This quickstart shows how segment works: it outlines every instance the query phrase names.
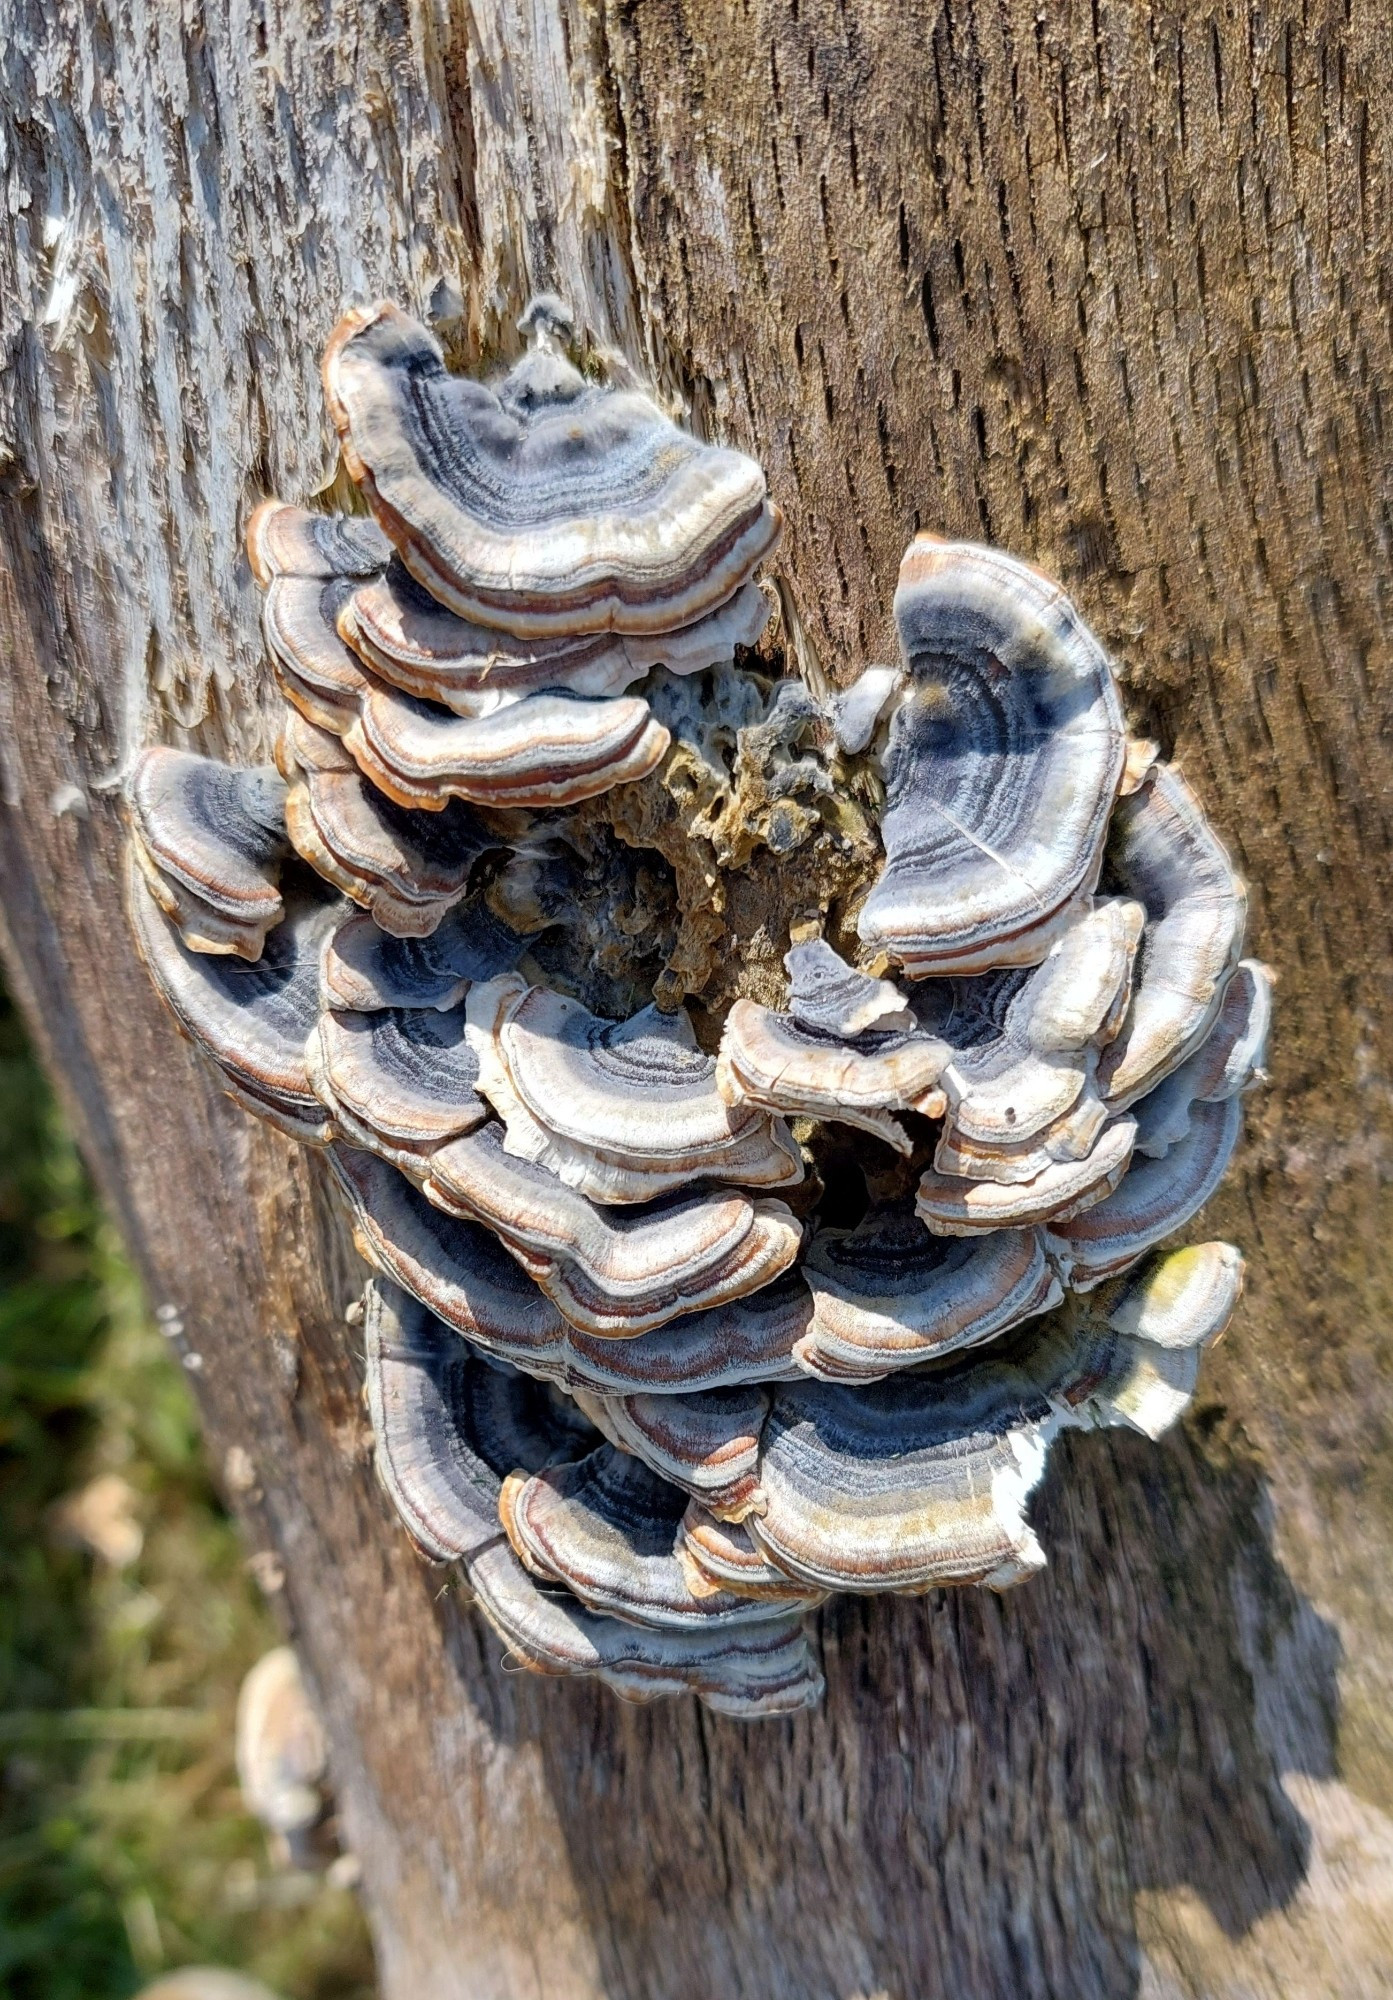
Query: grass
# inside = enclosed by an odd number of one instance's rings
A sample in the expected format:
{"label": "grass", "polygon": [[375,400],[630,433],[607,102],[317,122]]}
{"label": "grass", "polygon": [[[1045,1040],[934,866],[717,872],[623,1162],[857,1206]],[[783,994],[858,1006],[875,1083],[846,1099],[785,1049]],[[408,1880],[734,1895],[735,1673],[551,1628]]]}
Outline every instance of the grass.
{"label": "grass", "polygon": [[[242,1546],[207,1481],[188,1387],[150,1322],[8,1003],[0,996],[0,1993],[8,2000],[123,2000],[163,1970],[198,1961],[254,1973],[287,2000],[369,2000],[373,1990],[370,1947],[361,1915],[349,1891],[271,1865],[261,1830],[241,1809],[232,1763],[233,1710],[242,1674],[280,1636],[244,1568]],[[64,1543],[60,1503],[101,1474],[124,1480],[144,1542],[136,1559],[118,1567]]]}

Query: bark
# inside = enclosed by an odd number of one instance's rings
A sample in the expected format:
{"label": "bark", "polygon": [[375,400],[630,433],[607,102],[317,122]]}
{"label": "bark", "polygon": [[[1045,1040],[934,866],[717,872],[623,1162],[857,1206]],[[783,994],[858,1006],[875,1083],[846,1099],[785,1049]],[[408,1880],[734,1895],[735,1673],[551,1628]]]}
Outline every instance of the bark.
{"label": "bark", "polygon": [[[1385,9],[1372,0],[1049,8],[981,0],[242,0],[205,10],[144,0],[0,0],[0,784],[0,876],[11,973],[202,1405],[209,1444],[322,1698],[343,1812],[363,1869],[387,1999],[1012,1996],[1360,1995],[1389,1990],[1393,1638],[1384,1579],[1390,1522],[1389,601],[1393,115]],[[843,678],[893,644],[887,610],[901,546],[920,523],[1002,543],[1061,575],[1124,665],[1134,720],[1182,758],[1251,881],[1254,947],[1280,971],[1273,1087],[1254,1107],[1240,1167],[1205,1221],[1249,1254],[1251,1287],[1185,1433],[1161,1449],[1094,1438],[1061,1449],[1035,1514],[1052,1566],[1006,1600],[972,1592],[831,1606],[821,1621],[828,1700],[806,1719],[741,1728],[682,1702],[635,1713],[597,1690],[512,1676],[476,1617],[415,1560],[373,1484],[347,1305],[361,1278],[315,1164],[226,1104],[164,1018],[127,943],[117,889],[119,773],[141,742],[163,737],[245,759],[267,748],[269,707],[240,528],[257,497],[311,495],[335,473],[315,372],[319,345],[344,304],[383,292],[428,315],[461,362],[510,352],[523,296],[544,284],[710,431],[758,452],[790,521],[781,562],[806,659]]]}

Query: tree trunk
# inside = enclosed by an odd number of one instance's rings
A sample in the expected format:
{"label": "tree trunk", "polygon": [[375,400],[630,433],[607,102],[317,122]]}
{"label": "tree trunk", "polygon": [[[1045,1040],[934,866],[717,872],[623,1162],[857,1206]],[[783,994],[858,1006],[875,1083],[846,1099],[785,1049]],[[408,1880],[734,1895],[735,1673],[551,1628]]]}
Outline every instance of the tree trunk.
{"label": "tree trunk", "polygon": [[[1386,8],[1371,0],[1040,7],[1013,0],[272,0],[182,9],[157,0],[0,0],[0,705],[0,877],[12,977],[201,1402],[210,1447],[323,1701],[343,1815],[362,1864],[387,2000],[672,2000],[1178,1995],[1351,1996],[1393,1991],[1393,1631],[1385,1573],[1393,1512],[1389,774],[1393,121]],[[1134,722],[1183,759],[1252,886],[1252,946],[1280,971],[1273,1085],[1251,1110],[1241,1166],[1205,1220],[1249,1255],[1250,1289],[1185,1432],[1162,1448],[1097,1436],[1060,1447],[1035,1514],[1051,1567],[1019,1592],[833,1603],[821,1618],[827,1701],[796,1721],[740,1726],[683,1701],[635,1712],[598,1689],[508,1674],[484,1625],[416,1559],[374,1484],[346,1306],[362,1279],[316,1163],[229,1105],[165,1018],[129,945],[118,898],[119,774],[134,748],[160,737],[249,760],[268,749],[270,706],[240,528],[263,493],[303,499],[335,473],[316,373],[319,346],[345,304],[384,293],[428,317],[461,363],[512,351],[520,303],[542,285],[566,294],[587,331],[764,463],[790,525],[779,561],[808,653],[835,679],[890,651],[889,599],[902,546],[920,524],[1002,544],[1060,575],[1123,665]]]}

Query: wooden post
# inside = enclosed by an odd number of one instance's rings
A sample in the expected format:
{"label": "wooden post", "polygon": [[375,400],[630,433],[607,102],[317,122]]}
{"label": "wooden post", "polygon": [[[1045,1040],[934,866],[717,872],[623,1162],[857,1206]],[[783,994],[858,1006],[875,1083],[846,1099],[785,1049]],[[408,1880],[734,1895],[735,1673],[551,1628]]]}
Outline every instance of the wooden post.
{"label": "wooden post", "polygon": [[[1393,1793],[1390,1386],[1390,537],[1393,533],[1393,100],[1385,8],[1363,0],[1213,6],[904,0],[261,0],[210,9],[139,0],[0,0],[0,881],[11,975],[203,1407],[209,1448],[284,1603],[322,1704],[391,2000],[657,2000],[1311,1995],[1370,1993],[1388,1976]],[[1036,1513],[1052,1566],[1018,1593],[835,1604],[822,1618],[827,1703],[798,1721],[740,1727],[681,1702],[633,1712],[598,1690],[512,1676],[475,1616],[416,1560],[373,1485],[347,1304],[361,1279],[315,1165],[224,1102],[162,1014],[133,956],[119,908],[117,784],[133,749],[159,738],[249,759],[267,749],[269,706],[240,527],[264,492],[304,498],[334,476],[316,355],[344,304],[385,293],[427,316],[463,363],[509,351],[518,307],[540,285],[563,291],[591,336],[764,462],[790,525],[781,562],[807,645],[834,680],[890,649],[889,599],[901,546],[919,524],[1000,543],[1061,575],[1125,668],[1133,719],[1185,762],[1251,883],[1254,947],[1279,969],[1274,1085],[1252,1112],[1241,1167],[1208,1219],[1250,1256],[1250,1290],[1185,1434],[1160,1449],[1095,1438],[1061,1448]]]}

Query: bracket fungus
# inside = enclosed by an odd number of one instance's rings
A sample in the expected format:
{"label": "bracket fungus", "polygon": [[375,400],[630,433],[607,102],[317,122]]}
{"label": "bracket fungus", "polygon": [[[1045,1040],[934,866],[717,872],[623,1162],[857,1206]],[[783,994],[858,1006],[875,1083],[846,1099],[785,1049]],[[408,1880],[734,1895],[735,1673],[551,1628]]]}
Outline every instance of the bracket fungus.
{"label": "bracket fungus", "polygon": [[1110,815],[1123,775],[1125,742],[1119,698],[1109,659],[1057,584],[1005,553],[920,534],[902,562],[893,606],[910,685],[892,720],[886,762],[887,799],[881,828],[887,864],[860,912],[861,939],[888,951],[914,976],[1038,963],[1068,913],[1096,884]]}
{"label": "bracket fungus", "polygon": [[827,1594],[1018,1582],[1045,1561],[1028,1510],[1059,1432],[1121,1423],[1154,1438],[1179,1416],[1241,1290],[1242,1258],[1223,1242],[1164,1249],[1214,1192],[1234,1150],[1270,1032],[1271,975],[1243,952],[1247,897],[1190,784],[1149,742],[1127,740],[1111,661],[1058,585],[1004,552],[918,535],[902,561],[894,608],[903,661],[869,665],[837,696],[778,674],[799,645],[790,584],[755,577],[781,523],[754,461],[682,430],[647,395],[576,367],[569,314],[546,295],[524,314],[522,358],[490,382],[451,375],[434,336],[389,303],[352,310],[329,338],[324,389],[366,517],[263,502],[246,530],[280,716],[276,769],[241,770],[154,745],[129,772],[128,907],[139,951],[174,1018],[239,1104],[325,1156],[367,1266],[365,1388],[381,1485],[425,1559],[455,1566],[513,1663],[545,1675],[591,1675],[633,1702],[691,1692],[717,1712],[754,1719],[807,1707],[822,1691],[807,1618]]}
{"label": "bracket fungus", "polygon": [[128,787],[131,851],[153,896],[193,950],[257,959],[263,948],[267,931],[284,915],[279,883],[281,865],[290,851],[285,822],[286,787],[274,769],[234,770],[214,760],[152,745],[135,761]]}

